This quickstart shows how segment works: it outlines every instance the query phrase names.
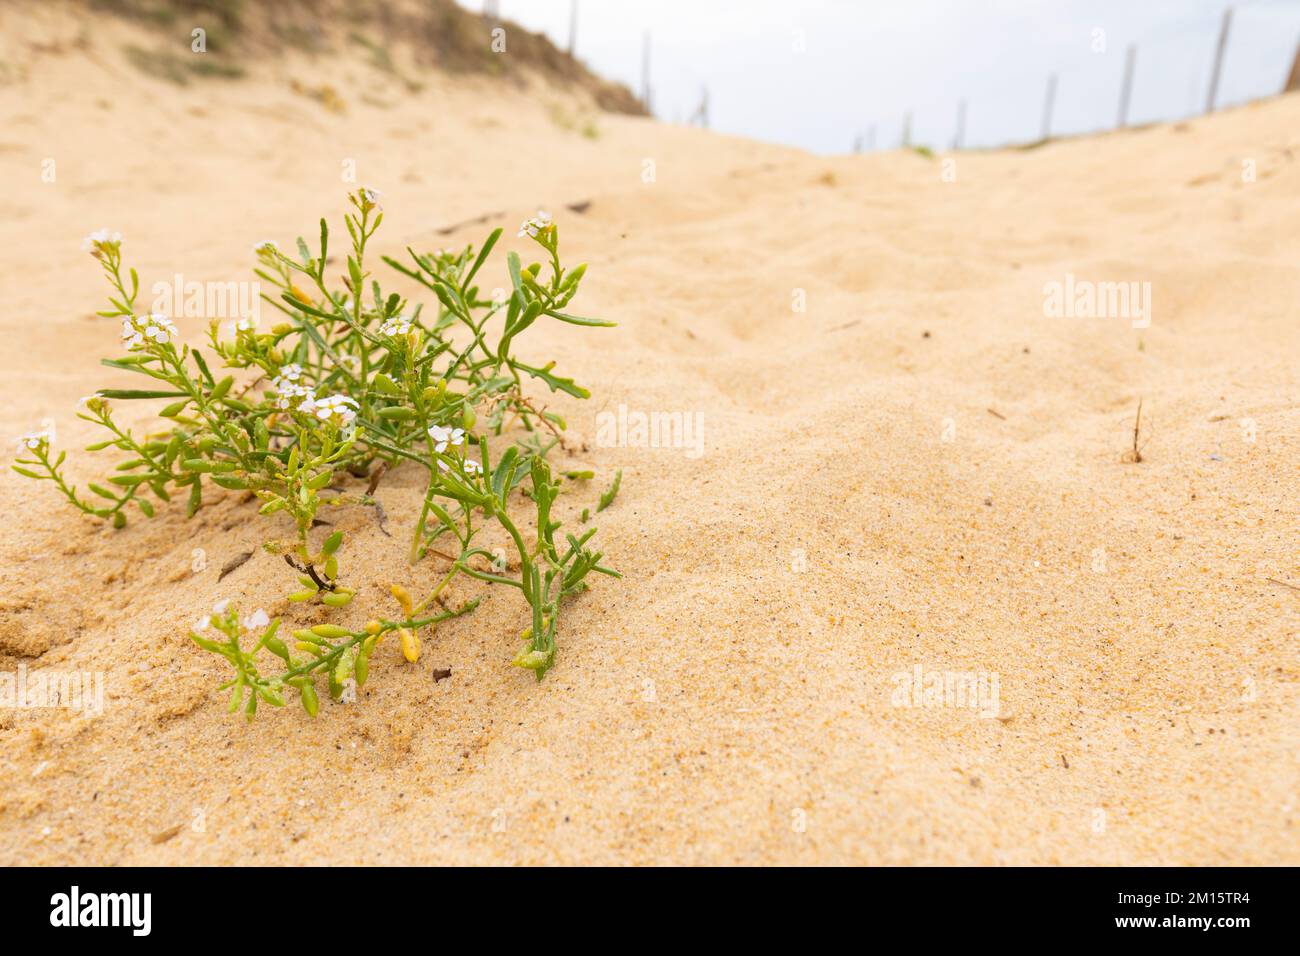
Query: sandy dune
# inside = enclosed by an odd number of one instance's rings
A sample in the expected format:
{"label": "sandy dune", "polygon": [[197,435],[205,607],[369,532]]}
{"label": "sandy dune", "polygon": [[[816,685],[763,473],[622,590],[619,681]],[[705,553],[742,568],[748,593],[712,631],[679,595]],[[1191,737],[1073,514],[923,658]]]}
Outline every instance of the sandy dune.
{"label": "sandy dune", "polygon": [[[109,464],[81,450],[92,431],[73,416],[78,396],[123,380],[97,360],[115,354],[119,323],[94,317],[106,289],[79,239],[100,225],[121,231],[142,279],[247,280],[256,239],[288,241],[345,210],[344,161],[384,194],[383,252],[477,242],[495,225],[512,226],[539,206],[555,213],[569,259],[591,262],[579,311],[620,321],[613,331],[550,326],[525,351],[557,362],[593,392],[591,402],[546,400],[569,419],[573,447],[560,461],[596,470],[589,500],[622,468],[622,495],[597,523],[621,582],[603,580],[569,608],[558,665],[541,685],[509,664],[523,617],[514,595],[494,593],[478,613],[443,627],[417,667],[382,646],[359,704],[262,713],[253,727],[224,713],[221,664],[186,640],[187,624],[222,596],[299,621],[253,505],[233,494],[187,523],[180,507],[118,533],[81,518],[49,492],[8,471],[0,480],[0,664],[104,672],[104,714],[0,710],[0,863],[837,863],[1298,864],[1299,591],[1300,559],[1296,519],[1300,329],[1300,97],[1174,126],[956,159],[954,183],[940,158],[895,153],[828,159],[636,118],[601,115],[559,91],[429,75],[420,93],[398,90],[358,60],[327,77],[348,103],[341,115],[290,89],[313,78],[292,58],[243,80],[166,85],[131,69],[106,25],[87,47],[30,53],[0,92],[0,251],[6,285],[0,426],[15,436],[51,419],[82,483]],[[1152,319],[1044,317],[1044,285],[1076,279],[1151,282]],[[917,668],[997,676],[998,716],[950,706],[898,706],[896,674]],[[337,513],[365,573],[353,620],[394,580],[429,581],[361,510]],[[704,427],[702,448],[600,447],[597,414],[682,411]],[[419,476],[397,471],[379,490],[395,530],[411,527]],[[1138,401],[1143,401],[1142,463],[1125,463]],[[254,558],[218,583],[221,565],[244,550]],[[186,341],[202,341],[204,320],[178,320]]]}

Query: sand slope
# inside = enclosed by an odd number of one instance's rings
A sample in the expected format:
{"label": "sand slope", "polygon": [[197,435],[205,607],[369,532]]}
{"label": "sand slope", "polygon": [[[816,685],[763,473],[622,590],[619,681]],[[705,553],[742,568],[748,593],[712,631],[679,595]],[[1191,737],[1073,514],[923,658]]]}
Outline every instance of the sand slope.
{"label": "sand slope", "polygon": [[[262,542],[266,531],[234,493],[187,524],[180,508],[117,533],[81,519],[48,492],[7,471],[0,479],[0,653],[3,665],[105,671],[107,710],[94,718],[44,711],[0,711],[0,863],[1296,863],[1299,592],[1267,580],[1300,582],[1295,492],[1300,452],[1300,265],[1300,99],[1292,97],[1204,120],[1015,152],[958,156],[954,183],[938,161],[903,153],[830,160],[634,118],[599,116],[595,139],[554,118],[587,109],[560,93],[430,77],[424,92],[398,95],[356,63],[329,78],[350,102],[341,116],[288,88],[309,72],[290,59],[241,82],[171,87],[140,76],[100,33],[90,48],[30,56],[24,78],[0,88],[0,246],[7,286],[0,427],[16,436],[51,418],[83,484],[107,464],[77,450],[91,438],[73,413],[77,396],[122,380],[96,362],[114,353],[119,324],[93,317],[105,289],[79,238],[102,224],[122,231],[141,278],[249,279],[250,244],[266,236],[285,242],[344,211],[343,161],[385,194],[384,253],[472,241],[543,206],[556,214],[569,258],[591,262],[580,312],[618,319],[615,331],[548,326],[523,351],[558,363],[594,392],[590,403],[548,400],[569,418],[573,449],[559,459],[598,473],[565,507],[572,516],[623,468],[623,494],[598,520],[606,552],[627,580],[601,582],[569,608],[558,665],[542,685],[509,664],[522,609],[508,593],[443,629],[415,668],[385,644],[358,705],[262,713],[254,727],[224,714],[221,664],[185,639],[186,626],[220,596],[307,621],[283,602],[284,570],[263,552],[219,583],[221,565]],[[1043,284],[1066,277],[1152,282],[1154,321],[1044,318]],[[999,718],[950,707],[894,707],[894,674],[915,668],[998,674]],[[363,590],[348,620],[364,620],[391,580],[428,581],[361,511],[338,513]],[[702,415],[704,450],[596,446],[597,413],[618,408]],[[414,520],[418,475],[395,472],[379,491],[398,535]],[[1144,401],[1143,463],[1123,463],[1138,400]],[[180,320],[187,341],[201,341],[204,321]],[[41,183],[41,160],[57,159],[57,182]],[[1255,160],[1258,181],[1242,182],[1242,159]],[[486,213],[486,224],[438,231]]]}

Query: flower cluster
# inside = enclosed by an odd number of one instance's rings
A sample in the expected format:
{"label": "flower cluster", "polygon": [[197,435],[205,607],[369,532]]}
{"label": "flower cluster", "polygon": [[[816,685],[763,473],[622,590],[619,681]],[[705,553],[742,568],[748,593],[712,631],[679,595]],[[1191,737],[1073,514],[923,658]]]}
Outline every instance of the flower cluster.
{"label": "flower cluster", "polygon": [[315,397],[314,389],[302,382],[303,370],[298,364],[289,364],[281,367],[276,377],[272,379],[271,386],[276,394],[275,402],[277,408],[284,410],[297,409],[304,401],[314,401]]}
{"label": "flower cluster", "polygon": [[[200,617],[193,626],[193,630],[200,633],[212,626],[214,618],[219,619],[228,612],[231,603],[229,599],[222,599],[214,604],[211,615],[205,615]],[[241,628],[249,631],[267,627],[271,622],[267,612],[260,608],[251,614],[240,619]]]}
{"label": "flower cluster", "polygon": [[397,315],[384,320],[378,330],[378,335],[393,337],[405,337],[411,333],[413,326],[413,320],[408,316]]}
{"label": "flower cluster", "polygon": [[381,195],[380,191],[362,186],[354,195],[353,200],[354,205],[361,211],[366,214],[374,210],[382,211],[382,207],[379,202]]}
{"label": "flower cluster", "polygon": [[159,313],[151,313],[144,315],[127,316],[123,321],[121,338],[129,351],[136,351],[147,348],[151,344],[166,345],[172,343],[176,338],[177,330],[169,318]]}
{"label": "flower cluster", "polygon": [[83,239],[81,247],[83,252],[87,252],[98,258],[110,252],[117,252],[123,241],[121,233],[117,232],[111,232],[106,228],[102,228],[89,234]]}
{"label": "flower cluster", "polygon": [[438,468],[442,471],[450,471],[452,467],[445,456],[452,456],[451,461],[464,473],[471,476],[482,473],[482,465],[475,460],[461,456],[462,447],[465,443],[465,429],[436,425],[428,428],[428,434],[433,445]]}
{"label": "flower cluster", "polygon": [[42,431],[21,436],[16,439],[17,454],[21,455],[27,452],[35,452],[43,454],[48,448],[52,438],[48,431]]}
{"label": "flower cluster", "polygon": [[298,407],[298,411],[304,414],[313,416],[317,419],[340,428],[352,425],[356,418],[357,401],[346,395],[333,395],[322,398],[308,396]]}
{"label": "flower cluster", "polygon": [[543,232],[551,227],[552,223],[551,217],[546,211],[539,210],[536,216],[528,219],[523,222],[517,234],[520,238],[527,236],[536,239],[540,237]]}

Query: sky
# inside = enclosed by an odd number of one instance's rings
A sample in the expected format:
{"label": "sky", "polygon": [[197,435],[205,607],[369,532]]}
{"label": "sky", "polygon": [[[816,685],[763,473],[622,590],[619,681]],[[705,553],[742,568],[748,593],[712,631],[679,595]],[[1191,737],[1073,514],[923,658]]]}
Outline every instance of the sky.
{"label": "sky", "polygon": [[[1204,111],[1224,8],[1235,7],[1216,102],[1223,107],[1280,92],[1300,42],[1300,0],[827,0],[578,0],[576,55],[595,71],[641,92],[644,37],[649,33],[652,107],[659,119],[682,122],[693,114],[707,88],[712,128],[827,154],[849,152],[856,143],[882,149],[898,147],[910,112],[910,142],[945,149],[953,145],[959,101],[967,101],[964,145],[978,147],[1036,140],[1042,131],[1049,75],[1058,75],[1050,131],[1057,136],[1115,127],[1128,46],[1136,45],[1136,56],[1128,119],[1132,123],[1184,118]],[[551,37],[561,48],[568,47],[572,0],[497,0],[498,14]],[[485,0],[459,0],[468,10],[482,11]]]}

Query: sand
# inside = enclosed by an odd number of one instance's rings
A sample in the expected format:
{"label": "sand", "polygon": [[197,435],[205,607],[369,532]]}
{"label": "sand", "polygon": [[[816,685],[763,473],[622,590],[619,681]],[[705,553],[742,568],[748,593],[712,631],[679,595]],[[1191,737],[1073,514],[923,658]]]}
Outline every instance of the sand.
{"label": "sand", "polygon": [[[224,712],[223,663],[188,642],[187,625],[223,596],[304,623],[254,507],[232,492],[188,523],[180,506],[115,533],[10,471],[0,477],[0,667],[103,672],[104,711],[0,710],[0,862],[52,864],[1297,864],[1300,595],[1295,493],[1300,447],[1300,267],[1300,96],[1187,122],[1002,152],[942,158],[895,152],[831,159],[639,118],[599,114],[564,91],[429,74],[413,93],[356,60],[329,71],[347,109],[337,114],[289,86],[320,81],[303,60],[262,63],[244,80],[170,85],[135,71],[119,52],[129,28],[106,21],[78,46],[73,22],[3,10],[7,80],[0,90],[0,247],[5,285],[0,431],[17,436],[50,419],[82,485],[110,466],[74,414],[77,397],[127,379],[97,362],[116,353],[119,322],[95,317],[107,290],[79,239],[100,225],[121,231],[141,279],[251,280],[251,244],[267,237],[286,243],[345,211],[344,161],[384,196],[383,253],[479,241],[494,226],[513,228],[540,206],[557,216],[567,260],[591,263],[577,311],[618,320],[618,329],[539,328],[522,347],[590,387],[588,403],[538,394],[569,419],[571,448],[557,460],[597,475],[565,500],[570,517],[623,470],[622,494],[596,523],[621,582],[601,579],[566,610],[558,664],[542,684],[509,663],[525,616],[516,595],[493,591],[478,613],[442,627],[414,667],[386,642],[357,704],[262,712],[253,726]],[[364,509],[338,511],[361,592],[342,620],[363,622],[393,580],[425,586],[437,568],[409,565]],[[1078,280],[1151,282],[1152,319],[1045,317],[1044,285]],[[682,412],[703,428],[700,448],[606,447],[597,415]],[[997,678],[997,713],[897,695],[917,668]],[[415,518],[420,475],[398,469],[378,491],[399,540]],[[1125,461],[1142,401],[1141,463]],[[202,342],[205,320],[180,318],[184,340]],[[219,582],[222,565],[247,550],[254,557]],[[488,276],[505,285],[501,253]]]}

